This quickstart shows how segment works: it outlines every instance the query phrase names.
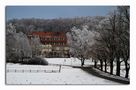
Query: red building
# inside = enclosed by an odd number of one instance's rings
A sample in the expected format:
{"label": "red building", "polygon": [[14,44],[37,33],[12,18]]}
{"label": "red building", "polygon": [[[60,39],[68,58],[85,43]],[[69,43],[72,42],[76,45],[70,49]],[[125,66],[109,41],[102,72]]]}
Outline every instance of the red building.
{"label": "red building", "polygon": [[66,33],[64,32],[32,32],[31,35],[34,36],[38,36],[40,39],[41,43],[45,45],[49,44],[55,46],[66,46],[67,44],[67,40]]}
{"label": "red building", "polygon": [[44,51],[44,55],[47,57],[68,57],[69,51],[69,49],[67,45],[67,40],[66,33],[64,32],[32,32],[29,36],[28,34],[29,38],[34,37],[39,37],[40,38],[40,42],[44,45],[45,45],[45,48],[41,51],[42,53],[42,55]]}

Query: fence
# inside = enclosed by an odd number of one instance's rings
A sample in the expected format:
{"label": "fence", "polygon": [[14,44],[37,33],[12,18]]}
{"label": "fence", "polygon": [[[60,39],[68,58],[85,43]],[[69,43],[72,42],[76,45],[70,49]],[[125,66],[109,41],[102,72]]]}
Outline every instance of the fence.
{"label": "fence", "polygon": [[21,69],[23,70],[11,69],[7,69],[6,72],[9,73],[59,73],[61,71],[59,70],[27,70]]}

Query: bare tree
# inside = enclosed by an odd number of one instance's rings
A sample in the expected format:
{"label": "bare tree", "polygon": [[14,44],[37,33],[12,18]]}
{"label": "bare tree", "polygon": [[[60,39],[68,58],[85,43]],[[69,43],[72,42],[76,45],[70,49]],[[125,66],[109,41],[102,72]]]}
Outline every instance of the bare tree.
{"label": "bare tree", "polygon": [[[118,45],[120,49],[120,57],[123,58],[124,64],[125,62],[125,67],[126,73],[125,77],[128,78],[130,66],[130,60],[129,62],[130,58],[129,60],[130,56],[130,31],[129,33],[130,27],[130,7],[128,6],[122,6],[121,8],[121,6],[117,8],[118,14],[118,24],[119,24],[118,28],[120,32],[118,36],[120,41],[120,45]],[[118,73],[117,73],[118,75],[120,74]]]}
{"label": "bare tree", "polygon": [[[130,69],[129,58],[129,51],[130,53],[129,46],[129,7],[127,7],[121,6],[123,7],[118,7],[116,11],[115,9],[112,13],[110,13],[108,17],[101,21],[99,25],[98,26],[98,30],[97,30],[101,37],[97,38],[97,42],[101,43],[100,44],[99,46],[104,48],[101,51],[101,48],[97,49],[95,49],[96,51],[94,52],[100,52],[95,54],[97,54],[101,56],[97,56],[98,61],[100,58],[98,57],[102,56],[103,57],[107,55],[107,56],[104,61],[107,60],[110,64],[110,74],[113,74],[113,66],[114,68],[113,62],[116,62],[116,75],[120,76],[120,70],[121,62],[123,61],[125,62],[126,72],[126,78],[128,77],[129,67]],[[104,52],[104,53],[101,52],[105,51]]]}

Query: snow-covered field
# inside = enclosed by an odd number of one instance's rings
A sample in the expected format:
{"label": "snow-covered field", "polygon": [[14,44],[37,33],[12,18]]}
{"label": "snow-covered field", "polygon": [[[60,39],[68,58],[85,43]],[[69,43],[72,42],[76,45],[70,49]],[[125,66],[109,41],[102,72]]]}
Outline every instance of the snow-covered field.
{"label": "snow-covered field", "polygon": [[[55,64],[64,65],[77,66],[81,66],[81,61],[79,59],[75,58],[44,58],[51,64]],[[85,65],[93,65],[93,62],[90,60],[85,60]]]}
{"label": "snow-covered field", "polygon": [[[81,61],[79,59],[75,58],[44,58],[51,64],[57,64],[66,65],[77,66],[81,66]],[[123,61],[121,64],[120,76],[125,77],[125,67]],[[92,60],[85,60],[85,66],[92,65],[94,65],[94,61],[93,63]],[[116,74],[116,65],[114,62],[114,65],[113,70],[114,68],[113,73],[114,74]],[[110,72],[110,68],[111,67],[107,66],[107,71]],[[100,62],[97,63],[100,64]],[[103,69],[104,71],[104,66]]]}
{"label": "snow-covered field", "polygon": [[[111,81],[94,76],[84,71],[79,68],[73,68],[70,66],[61,66],[61,70],[59,73],[60,66],[58,65],[53,65],[51,64],[57,64],[70,65],[74,66],[78,65],[78,66],[80,65],[80,61],[72,58],[46,58],[46,59],[51,65],[45,66],[39,65],[26,65],[12,64],[10,63],[6,64],[6,84],[15,84],[19,85],[24,84],[47,84],[45,85],[54,84],[63,84],[67,85],[74,84],[119,84],[119,83]],[[91,62],[90,63],[91,65]]]}

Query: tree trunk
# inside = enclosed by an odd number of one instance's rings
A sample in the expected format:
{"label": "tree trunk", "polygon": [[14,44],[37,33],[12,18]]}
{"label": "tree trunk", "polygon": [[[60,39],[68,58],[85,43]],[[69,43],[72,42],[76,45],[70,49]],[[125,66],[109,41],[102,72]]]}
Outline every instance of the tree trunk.
{"label": "tree trunk", "polygon": [[119,76],[120,76],[120,58],[117,58],[116,67],[117,65],[116,70],[116,75]]}
{"label": "tree trunk", "polygon": [[113,60],[111,60],[110,63],[110,74],[113,74]]}
{"label": "tree trunk", "polygon": [[103,71],[103,61],[101,59],[100,62],[101,71]]}
{"label": "tree trunk", "polygon": [[127,67],[126,72],[125,78],[128,78],[129,74],[129,67],[128,69]]}
{"label": "tree trunk", "polygon": [[97,68],[97,61],[95,59],[94,63],[94,67]]}
{"label": "tree trunk", "polygon": [[104,60],[105,64],[105,72],[107,72],[107,66],[106,59]]}
{"label": "tree trunk", "polygon": [[85,59],[81,59],[81,66],[85,65],[84,64]]}
{"label": "tree trunk", "polygon": [[125,67],[126,71],[125,78],[128,78],[129,74],[129,69],[130,69],[128,65],[127,60],[125,62]]}

